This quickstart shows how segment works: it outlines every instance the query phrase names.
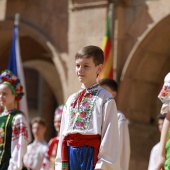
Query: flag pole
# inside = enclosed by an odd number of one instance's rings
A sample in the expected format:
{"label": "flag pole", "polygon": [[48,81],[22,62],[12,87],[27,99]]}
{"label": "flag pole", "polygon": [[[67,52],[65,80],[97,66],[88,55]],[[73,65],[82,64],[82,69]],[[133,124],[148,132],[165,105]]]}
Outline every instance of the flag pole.
{"label": "flag pole", "polygon": [[110,28],[109,26],[110,32],[111,41],[112,55],[113,59],[112,61],[113,75],[113,79],[116,80],[117,78],[116,70],[117,64],[116,65],[117,61],[117,60],[115,56],[115,52],[114,37],[114,25],[115,27],[114,23],[113,18],[114,20],[114,16],[115,10],[114,12],[115,8],[115,4],[112,2],[110,2],[109,5],[108,9],[108,13],[110,20]]}
{"label": "flag pole", "polygon": [[115,30],[115,24],[113,20],[114,19],[115,11],[115,5],[112,1],[112,3],[109,3],[109,10],[110,26],[110,30],[112,31],[110,31],[112,50],[113,48],[112,52],[113,50],[112,55],[113,59],[112,61],[113,63],[112,62],[113,70],[113,79],[117,81],[117,57],[116,57],[117,55],[115,51],[116,51],[115,46],[114,36]]}
{"label": "flag pole", "polygon": [[14,26],[19,26],[19,24],[20,14],[18,13],[15,14]]}
{"label": "flag pole", "polygon": [[113,48],[113,68],[114,80],[118,81],[117,80],[117,58],[118,56],[117,51],[118,43],[117,39],[118,29],[118,21],[116,17],[116,10],[115,12],[116,1],[113,5],[112,12],[112,16],[113,20],[114,20],[112,24],[113,30],[113,34],[112,38],[113,42],[112,40],[113,44],[112,42]]}
{"label": "flag pole", "polygon": [[110,29],[111,38],[113,36],[112,32],[113,26],[113,20],[112,22],[113,16],[113,3],[109,3],[108,14],[110,19],[110,23],[109,28],[110,26],[109,31]]}

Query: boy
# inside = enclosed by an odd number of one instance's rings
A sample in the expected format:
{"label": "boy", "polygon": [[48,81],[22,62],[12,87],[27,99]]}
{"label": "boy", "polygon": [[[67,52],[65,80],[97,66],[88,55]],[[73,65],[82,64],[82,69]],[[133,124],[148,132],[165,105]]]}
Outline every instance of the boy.
{"label": "boy", "polygon": [[43,161],[43,168],[42,166],[41,170],[54,170],[55,168],[55,160],[57,152],[58,144],[59,140],[59,136],[61,121],[62,114],[64,105],[61,105],[57,107],[54,114],[54,126],[57,133],[57,134],[54,138],[53,137],[50,141],[48,145],[48,150],[45,157]]}
{"label": "boy", "polygon": [[99,47],[90,45],[92,46],[86,46],[79,50],[75,56],[76,68],[76,73],[78,78],[82,85],[80,91],[70,96],[65,104],[63,112],[61,125],[59,142],[55,168],[57,170],[94,170],[119,170],[119,140],[118,127],[117,110],[115,102],[110,93],[101,87],[96,81],[97,78],[101,71],[103,66],[104,56],[103,51]]}
{"label": "boy", "polygon": [[23,88],[18,77],[14,75],[11,71],[7,70],[4,70],[0,76],[0,104],[3,109],[1,113],[0,114],[0,170],[21,170],[23,166],[23,157],[26,151],[26,149],[28,142],[28,129],[26,120],[24,114],[19,110],[17,110],[16,103],[21,99],[24,94],[23,92]]}
{"label": "boy", "polygon": [[[130,153],[130,143],[129,132],[128,123],[127,119],[126,119],[124,114],[118,110],[117,114],[118,118],[118,125],[119,133],[120,153],[120,170],[127,170],[129,169]],[[117,82],[115,80],[108,78],[104,78],[99,81],[99,83],[103,88],[111,93],[113,98],[115,98],[117,94],[118,88]]]}
{"label": "boy", "polygon": [[46,125],[44,119],[43,119],[39,117],[35,117],[32,121],[31,123],[32,127],[32,131],[34,138],[34,139],[33,143],[29,144],[27,148],[27,151],[24,157],[24,163],[25,167],[29,170],[40,170],[41,166],[42,166],[42,162],[44,158],[46,152],[48,148],[48,146],[47,142],[46,142],[44,137],[46,130]]}
{"label": "boy", "polygon": [[[156,166],[156,163],[158,159],[158,156],[157,156],[159,152],[160,142],[159,142],[152,148],[149,161],[148,170],[155,170]],[[159,114],[158,119],[158,126],[160,133],[161,133],[164,120],[166,116],[166,113],[162,114]]]}

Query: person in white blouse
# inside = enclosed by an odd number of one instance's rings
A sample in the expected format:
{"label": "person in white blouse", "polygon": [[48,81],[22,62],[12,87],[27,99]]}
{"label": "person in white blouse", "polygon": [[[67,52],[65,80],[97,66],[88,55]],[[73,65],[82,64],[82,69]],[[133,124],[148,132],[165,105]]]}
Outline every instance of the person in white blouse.
{"label": "person in white blouse", "polygon": [[26,118],[25,119],[24,113],[17,109],[17,105],[19,100],[21,99],[24,94],[22,85],[18,77],[8,70],[6,70],[1,73],[0,78],[0,104],[2,108],[3,108],[1,113],[0,114],[0,170],[21,170],[23,166],[23,157],[26,151],[27,146],[28,142],[28,130]]}
{"label": "person in white blouse", "polygon": [[[130,139],[129,134],[128,121],[123,113],[118,110],[117,112],[118,118],[119,137],[120,139],[120,170],[127,170],[129,169],[130,153]],[[99,83],[101,86],[112,94],[113,98],[115,98],[117,94],[118,89],[118,85],[116,81],[110,78],[104,78],[99,81]]]}
{"label": "person in white blouse", "polygon": [[120,166],[119,153],[119,140],[118,125],[117,110],[115,102],[110,93],[101,87],[97,82],[97,78],[101,71],[103,66],[104,58],[104,54],[100,47],[95,46],[92,45],[81,48],[75,56],[76,68],[76,73],[78,78],[82,85],[81,90],[74,94],[69,97],[64,107],[63,112],[61,124],[60,134],[58,148],[55,165],[55,170],[63,170],[61,169],[70,170],[79,170],[83,169],[92,170],[119,170]]}
{"label": "person in white blouse", "polygon": [[32,131],[34,138],[34,139],[33,143],[29,144],[27,148],[27,151],[24,157],[24,166],[29,170],[40,170],[42,167],[43,166],[42,163],[48,148],[48,144],[45,139],[46,125],[45,120],[43,118],[39,117],[35,117],[31,122],[32,127]]}
{"label": "person in white blouse", "polygon": [[[148,169],[149,170],[155,170],[156,166],[156,162],[158,161],[158,156],[160,144],[160,142],[159,142],[155,145],[154,145],[151,151],[149,160]],[[161,134],[163,124],[164,122],[165,116],[166,118],[166,113],[162,114],[159,114],[158,117],[158,127]]]}
{"label": "person in white blouse", "polygon": [[169,146],[167,149],[167,143],[169,140],[169,135],[170,117],[170,72],[165,76],[164,81],[164,83],[161,90],[160,91],[158,97],[162,103],[161,111],[159,112],[164,113],[166,113],[166,118],[164,120],[163,126],[161,132],[160,143],[158,155],[158,159],[156,163],[156,167],[155,170],[169,169]]}

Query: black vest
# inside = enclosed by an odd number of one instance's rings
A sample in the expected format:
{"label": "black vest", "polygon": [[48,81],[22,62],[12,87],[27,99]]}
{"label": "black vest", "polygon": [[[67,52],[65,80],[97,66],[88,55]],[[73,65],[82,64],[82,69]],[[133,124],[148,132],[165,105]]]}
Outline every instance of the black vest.
{"label": "black vest", "polygon": [[18,114],[22,113],[21,111],[17,110],[16,110],[12,112],[7,115],[3,116],[0,116],[0,170],[7,170],[9,165],[9,161],[11,157],[11,148],[12,132],[12,124],[14,117]]}

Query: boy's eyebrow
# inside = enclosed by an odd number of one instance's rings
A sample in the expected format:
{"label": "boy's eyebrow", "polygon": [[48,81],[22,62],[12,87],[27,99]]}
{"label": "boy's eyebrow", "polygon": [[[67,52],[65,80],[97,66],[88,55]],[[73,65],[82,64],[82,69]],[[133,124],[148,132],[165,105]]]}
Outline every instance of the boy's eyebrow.
{"label": "boy's eyebrow", "polygon": [[[86,63],[82,63],[85,64],[90,64],[88,62],[84,62]],[[76,64],[79,64],[79,62],[76,62]]]}

